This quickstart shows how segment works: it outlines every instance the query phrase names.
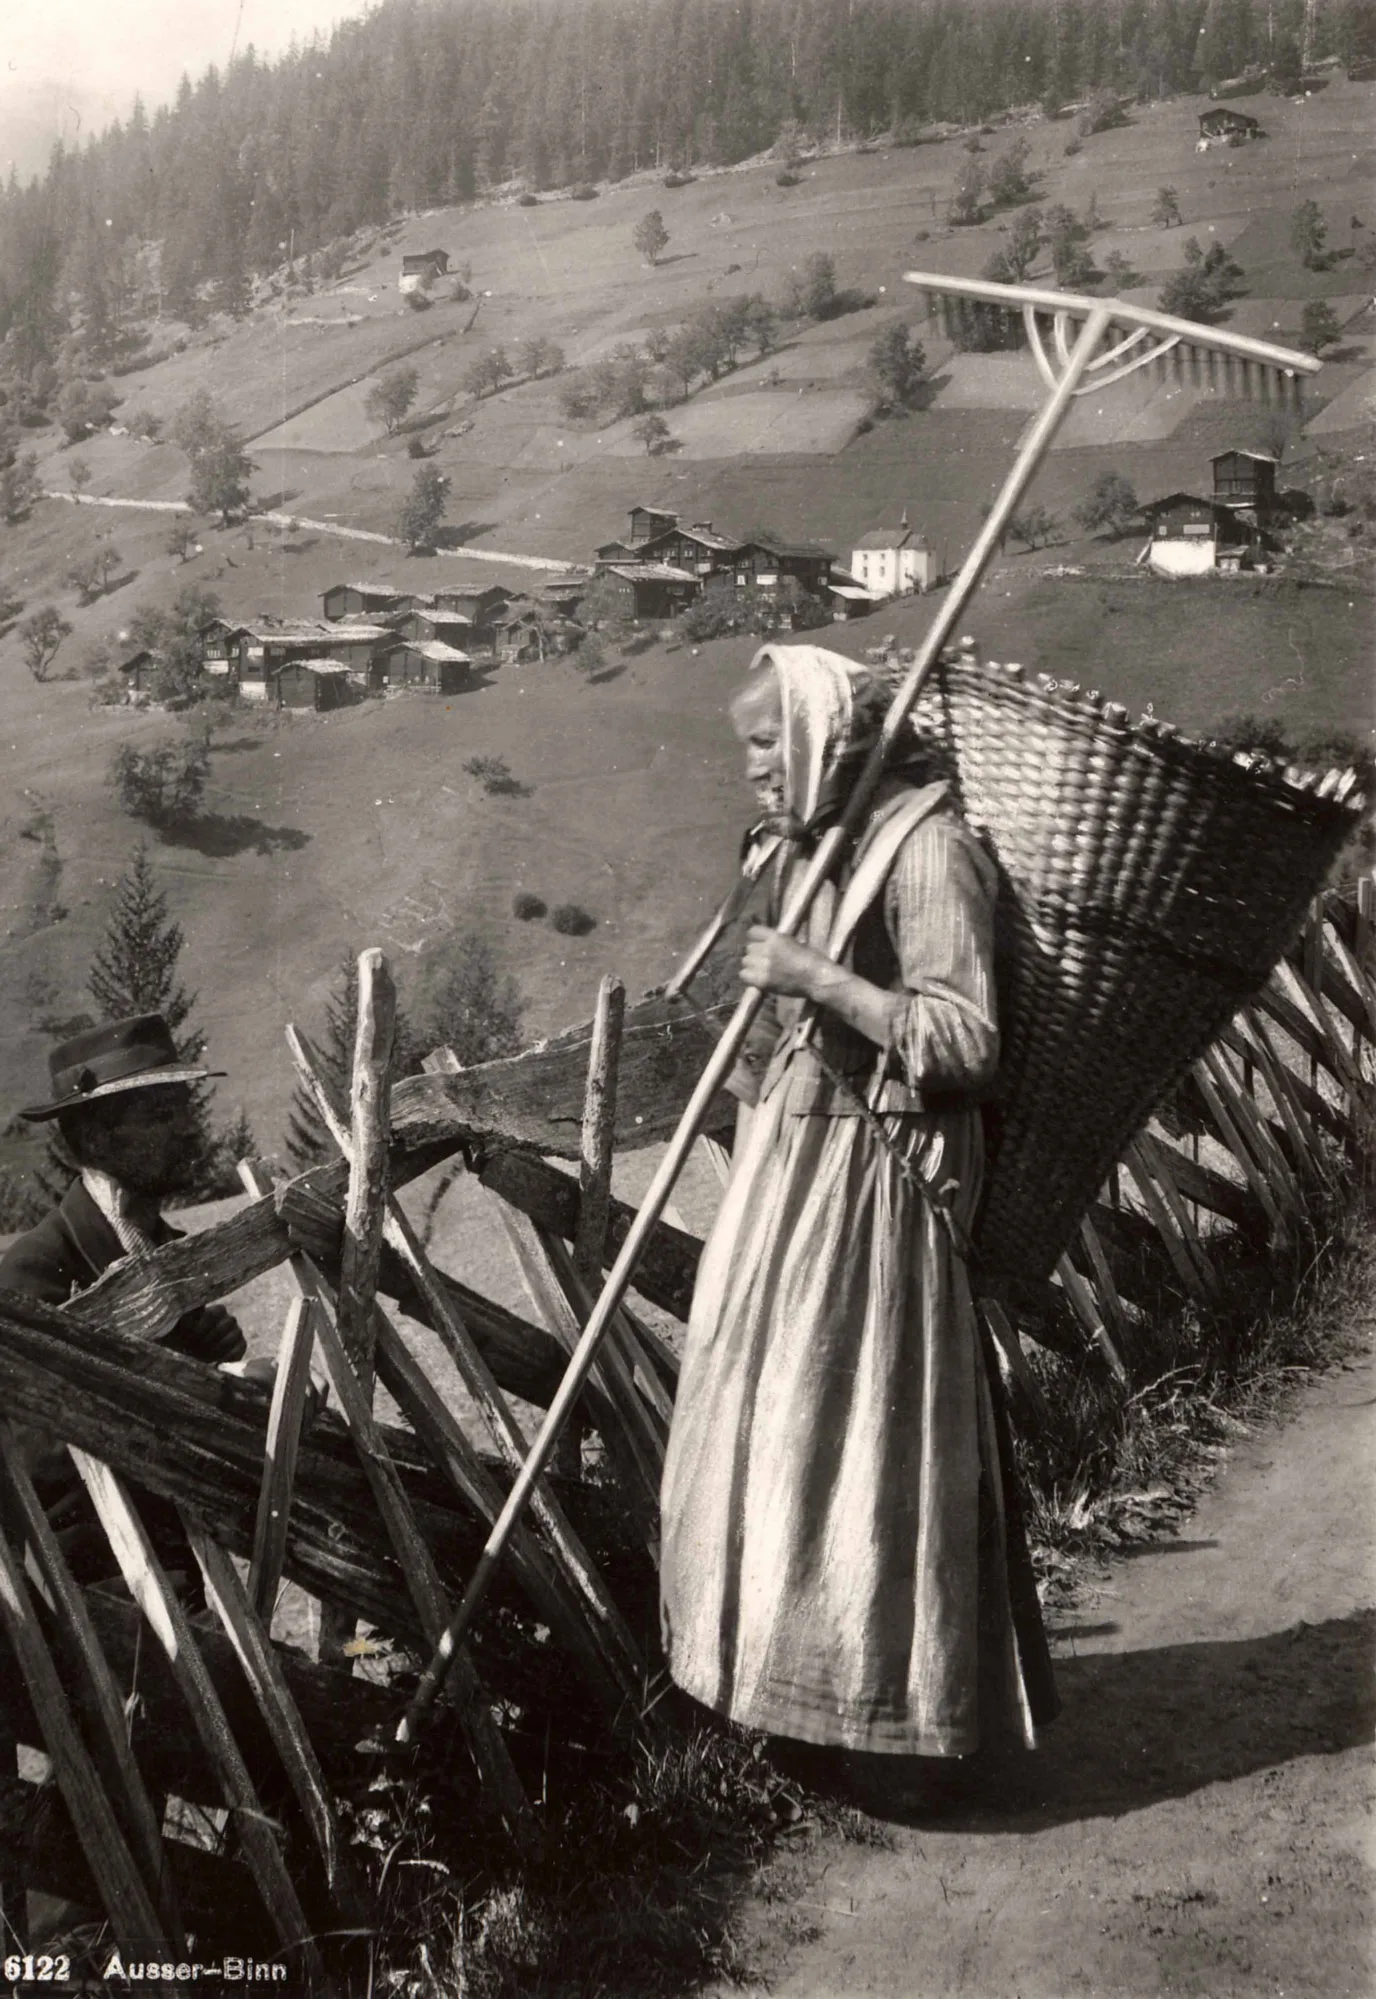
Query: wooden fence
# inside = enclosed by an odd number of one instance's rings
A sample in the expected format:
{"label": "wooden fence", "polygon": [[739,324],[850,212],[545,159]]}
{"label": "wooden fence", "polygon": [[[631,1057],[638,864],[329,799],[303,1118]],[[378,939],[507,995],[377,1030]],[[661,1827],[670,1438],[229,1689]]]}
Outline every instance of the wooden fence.
{"label": "wooden fence", "polygon": [[[428,1657],[527,1445],[512,1399],[546,1405],[631,1214],[610,1192],[613,1152],[667,1137],[709,1050],[714,1013],[688,1015],[654,998],[623,1014],[619,987],[605,981],[594,1024],[513,1059],[465,1071],[439,1050],[421,1075],[388,1089],[393,1003],[386,963],[372,951],[360,960],[360,1014],[351,1103],[334,1103],[310,1045],[292,1031],[292,1049],[339,1149],[340,1161],[281,1184],[248,1163],[249,1204],[217,1227],[121,1262],[61,1310],[0,1293],[1,1497],[0,1622],[15,1660],[0,1689],[12,1836],[0,1846],[0,1892],[9,1938],[24,1949],[25,1886],[42,1886],[102,1910],[126,1959],[181,1960],[188,1930],[213,1943],[232,1913],[236,1940],[321,1991],[351,1974],[321,1933],[367,1938],[377,1916],[340,1824],[337,1801],[363,1740],[391,1741],[402,1699],[348,1671],[357,1620]],[[1046,1288],[985,1299],[987,1324],[1026,1421],[1037,1409],[1024,1343],[1029,1337],[1095,1354],[1128,1393],[1151,1366],[1150,1322],[1165,1289],[1205,1307],[1220,1294],[1227,1241],[1296,1239],[1369,1161],[1376,1100],[1376,898],[1371,880],[1320,899],[1293,950],[1124,1155]],[[586,1390],[581,1420],[604,1444],[605,1477],[589,1483],[569,1461],[542,1483],[483,1627],[446,1675],[448,1722],[465,1744],[474,1805],[523,1852],[537,1852],[542,1831],[521,1776],[521,1733],[496,1718],[581,1685],[580,1721],[610,1739],[655,1738],[663,1727],[653,1635],[658,1488],[678,1366],[640,1303],[621,1312]],[[493,1191],[541,1324],[533,1323],[432,1267],[397,1192],[444,1160]],[[184,1313],[284,1264],[294,1283],[273,1390],[212,1370],[156,1344]],[[68,1445],[124,1597],[79,1581],[25,1468],[22,1427],[37,1426]],[[661,1222],[638,1273],[638,1298],[679,1320],[687,1316],[701,1242]],[[205,1590],[207,1613],[190,1616],[141,1517],[139,1492],[176,1506]],[[269,1638],[283,1578],[321,1603],[322,1662]],[[477,1416],[461,1422],[396,1324],[393,1307],[433,1329]],[[218,1807],[229,1829],[220,1858],[173,1836],[168,1799]],[[374,1416],[374,1384],[386,1387],[406,1425],[388,1428]],[[331,1408],[311,1414],[311,1363],[329,1375]],[[54,1788],[18,1748],[47,1757]],[[723,1127],[704,1141],[721,1166]]]}

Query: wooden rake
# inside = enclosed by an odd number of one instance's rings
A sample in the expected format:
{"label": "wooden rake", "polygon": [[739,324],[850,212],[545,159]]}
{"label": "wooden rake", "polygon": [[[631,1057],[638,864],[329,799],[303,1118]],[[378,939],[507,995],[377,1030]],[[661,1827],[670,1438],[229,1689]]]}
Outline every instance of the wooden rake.
{"label": "wooden rake", "polygon": [[[1318,360],[1292,350],[1120,301],[911,271],[905,277],[949,314],[995,315],[1014,322],[1020,317],[1050,396],[1024,432],[1013,465],[892,704],[840,818],[822,835],[804,875],[791,892],[776,927],[783,936],[794,936],[860,824],[928,677],[957,626],[1075,396],[1107,388],[1142,368],[1167,362],[1204,371],[1233,368],[1236,394],[1294,401],[1302,378],[1319,372]],[[637,1265],[718,1092],[726,1080],[766,996],[747,988],[698,1081],[582,1333],[538,1435],[493,1526],[470,1582],[402,1725],[402,1740],[413,1735],[443,1681],[447,1661],[468,1630],[631,1284]],[[698,945],[688,968],[690,976],[705,955]],[[689,981],[681,975],[671,983],[680,992]]]}

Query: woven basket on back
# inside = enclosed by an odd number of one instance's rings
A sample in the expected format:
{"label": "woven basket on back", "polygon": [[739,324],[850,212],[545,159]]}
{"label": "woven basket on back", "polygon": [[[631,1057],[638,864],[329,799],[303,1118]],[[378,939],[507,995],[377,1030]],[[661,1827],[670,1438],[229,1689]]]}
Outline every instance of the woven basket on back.
{"label": "woven basket on back", "polygon": [[943,744],[967,818],[988,842],[1001,867],[1000,994],[1004,1074],[989,1119],[990,1154],[975,1240],[982,1268],[1036,1278],[1049,1274],[1123,1147],[1248,995],[1263,985],[1358,817],[1357,801],[1321,795],[1316,779],[1183,741],[1162,724],[1131,725],[1125,710],[964,654],[938,666],[915,712],[916,727]]}

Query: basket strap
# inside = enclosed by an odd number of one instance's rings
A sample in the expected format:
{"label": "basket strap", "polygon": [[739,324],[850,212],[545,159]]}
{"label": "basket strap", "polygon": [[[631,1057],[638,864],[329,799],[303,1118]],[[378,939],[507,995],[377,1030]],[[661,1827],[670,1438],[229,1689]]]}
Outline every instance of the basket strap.
{"label": "basket strap", "polygon": [[826,948],[828,957],[840,962],[864,913],[881,894],[904,840],[949,798],[949,786],[944,780],[902,793],[870,823],[857,848],[848,881],[836,911]]}

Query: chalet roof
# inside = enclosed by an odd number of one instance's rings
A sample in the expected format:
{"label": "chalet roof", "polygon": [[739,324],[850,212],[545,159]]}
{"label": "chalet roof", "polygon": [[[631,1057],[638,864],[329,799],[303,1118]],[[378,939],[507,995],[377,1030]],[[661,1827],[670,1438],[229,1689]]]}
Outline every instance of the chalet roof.
{"label": "chalet roof", "polygon": [[432,662],[470,662],[470,655],[441,641],[436,640],[415,642],[403,640],[388,651],[404,650],[413,652]]}
{"label": "chalet roof", "polygon": [[913,531],[910,527],[901,526],[896,528],[879,528],[857,538],[852,545],[855,550],[898,550],[912,542]]}
{"label": "chalet roof", "polygon": [[832,578],[826,585],[828,593],[849,600],[871,602],[875,603],[885,601],[881,594],[873,592],[857,584],[851,582],[839,583]]}
{"label": "chalet roof", "polygon": [[448,624],[472,627],[474,620],[466,613],[451,609],[426,606],[414,608],[410,615],[423,619],[425,622],[438,625]]}
{"label": "chalet roof", "polygon": [[341,588],[351,590],[363,596],[379,597],[395,599],[407,593],[398,590],[391,586],[361,581],[351,581],[346,583],[330,586],[322,595],[328,595]]}
{"label": "chalet roof", "polygon": [[266,620],[230,627],[259,643],[300,643],[323,642],[334,644],[350,640],[379,640],[393,636],[389,628],[371,623],[343,623],[311,619],[293,620]]}
{"label": "chalet roof", "polygon": [[144,663],[151,660],[154,656],[151,650],[147,648],[141,648],[126,655],[118,661],[118,670],[125,672],[131,672]]}
{"label": "chalet roof", "polygon": [[704,524],[690,526],[676,525],[649,539],[649,543],[641,544],[642,548],[673,535],[696,543],[706,549],[717,552],[733,552],[744,545],[743,538],[723,535]]}
{"label": "chalet roof", "polygon": [[1259,120],[1245,113],[1238,111],[1227,105],[1216,104],[1198,114],[1200,125],[1212,122],[1240,125],[1252,129],[1259,129]]}
{"label": "chalet roof", "polygon": [[1245,449],[1235,448],[1214,455],[1209,461],[1211,465],[1216,465],[1228,458],[1245,458],[1256,462],[1278,465],[1281,461],[1273,455]]}
{"label": "chalet roof", "polygon": [[741,547],[754,546],[770,554],[781,557],[811,558],[831,561],[833,552],[816,543],[810,542],[782,540],[769,535],[753,532],[736,545]]}
{"label": "chalet roof", "polygon": [[349,675],[350,668],[343,662],[331,659],[311,659],[287,663],[275,670],[273,678],[277,678],[288,672],[302,671],[319,675]]}
{"label": "chalet roof", "polygon": [[1150,519],[1159,514],[1188,507],[1210,516],[1222,515],[1228,511],[1215,499],[1185,492],[1176,492],[1161,498],[1143,503],[1140,510],[1144,517]]}
{"label": "chalet roof", "polygon": [[446,270],[448,262],[448,251],[441,249],[434,249],[416,253],[404,253],[402,259],[402,269],[404,273],[411,270],[417,270],[427,265],[437,265],[440,270]]}
{"label": "chalet roof", "polygon": [[686,570],[664,562],[653,560],[636,560],[623,563],[611,563],[607,565],[608,571],[629,581],[651,581],[680,582],[696,585],[698,579]]}

